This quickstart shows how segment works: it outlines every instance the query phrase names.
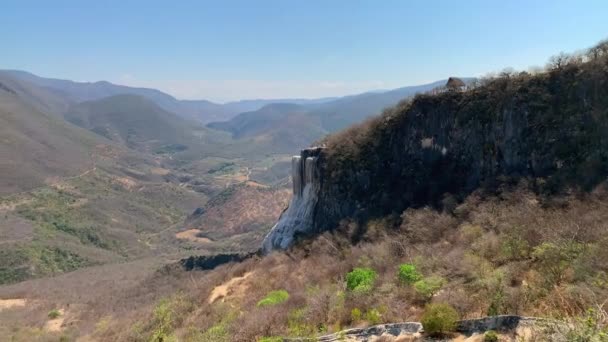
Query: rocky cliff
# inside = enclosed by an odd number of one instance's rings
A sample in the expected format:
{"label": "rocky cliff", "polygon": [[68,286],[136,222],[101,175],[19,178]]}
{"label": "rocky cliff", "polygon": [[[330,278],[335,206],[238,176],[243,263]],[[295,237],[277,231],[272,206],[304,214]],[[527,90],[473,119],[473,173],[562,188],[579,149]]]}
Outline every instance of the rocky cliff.
{"label": "rocky cliff", "polygon": [[[572,64],[535,76],[524,74],[503,76],[467,92],[449,92],[433,95],[422,95],[388,110],[378,118],[328,138],[324,149],[303,150],[302,156],[294,158],[294,197],[290,206],[264,242],[264,251],[286,247],[300,234],[305,235],[335,228],[344,217],[360,220],[400,213],[406,208],[429,205],[441,206],[447,198],[457,201],[479,187],[492,187],[525,178],[530,179],[536,191],[551,193],[573,188],[589,190],[608,176],[608,63],[604,61]],[[310,172],[312,177],[302,177]]]}
{"label": "rocky cliff", "polygon": [[319,158],[322,148],[309,148],[301,151],[301,155],[292,157],[292,177],[293,192],[291,201],[287,210],[283,212],[278,221],[264,240],[262,250],[266,253],[275,249],[284,249],[291,245],[295,238],[300,234],[309,234],[311,229],[314,225],[314,212],[316,208],[321,181],[320,176],[321,169],[320,168]]}

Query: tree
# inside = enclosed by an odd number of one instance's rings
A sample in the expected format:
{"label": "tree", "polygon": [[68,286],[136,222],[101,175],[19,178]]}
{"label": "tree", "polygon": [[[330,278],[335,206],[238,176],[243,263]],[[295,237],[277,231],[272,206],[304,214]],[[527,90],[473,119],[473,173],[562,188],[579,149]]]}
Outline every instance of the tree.
{"label": "tree", "polygon": [[401,283],[408,284],[412,284],[416,282],[422,278],[422,276],[416,269],[415,265],[411,264],[402,264],[399,266],[398,273],[398,278]]}
{"label": "tree", "polygon": [[432,336],[439,336],[454,331],[457,325],[457,321],[459,320],[459,315],[453,307],[445,303],[438,303],[436,304],[431,304],[427,305],[421,319],[421,322],[426,333]]}
{"label": "tree", "polygon": [[532,255],[539,270],[545,277],[548,285],[559,285],[563,280],[565,275],[565,271],[569,268],[572,263],[583,251],[583,246],[576,242],[567,242],[559,243],[545,242],[534,248]]}
{"label": "tree", "polygon": [[557,55],[551,57],[549,61],[549,65],[550,69],[559,70],[561,70],[568,62],[570,57],[566,54],[566,53],[562,52]]}
{"label": "tree", "polygon": [[347,274],[346,278],[347,284],[347,288],[352,291],[359,292],[365,292],[371,290],[374,284],[375,280],[377,276],[376,272],[370,268],[356,268]]}
{"label": "tree", "polygon": [[432,277],[427,277],[414,283],[414,287],[417,293],[421,295],[424,299],[428,300],[432,298],[443,286],[446,282],[444,278],[437,276],[430,276]]}

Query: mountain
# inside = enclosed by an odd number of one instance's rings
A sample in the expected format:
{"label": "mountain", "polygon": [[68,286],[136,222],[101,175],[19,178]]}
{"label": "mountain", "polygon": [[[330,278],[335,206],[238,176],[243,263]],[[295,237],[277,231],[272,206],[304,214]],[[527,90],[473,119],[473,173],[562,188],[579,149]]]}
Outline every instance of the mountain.
{"label": "mountain", "polygon": [[325,97],[327,98],[311,99],[268,99],[246,100],[234,101],[226,103],[224,105],[239,113],[254,111],[271,104],[280,103],[302,105],[306,105],[319,104],[331,101],[337,99],[336,97]]}
{"label": "mountain", "polygon": [[217,104],[205,100],[195,101],[180,101],[167,94],[155,89],[131,87],[113,84],[107,81],[91,82],[77,82],[66,80],[40,77],[24,71],[10,70],[5,70],[0,72],[14,78],[34,84],[70,101],[76,103],[101,99],[105,97],[128,94],[137,95],[147,98],[166,110],[177,114],[188,119],[194,119],[204,122],[221,118],[225,119],[237,113]]}
{"label": "mountain", "polygon": [[20,97],[21,99],[40,111],[46,113],[59,117],[68,109],[72,102],[70,100],[56,94],[53,90],[36,85],[20,78],[16,77],[9,72],[0,70],[0,83],[3,85],[2,88]]}
{"label": "mountain", "polygon": [[130,148],[143,149],[153,152],[165,146],[173,146],[178,150],[188,148],[187,144],[192,142],[195,137],[193,131],[196,127],[195,123],[190,123],[170,112],[163,109],[150,100],[139,95],[115,95],[92,101],[83,102],[70,108],[65,116],[66,120],[76,125],[90,130],[108,139],[122,143]]}
{"label": "mountain", "polygon": [[273,231],[266,239],[264,247],[267,251],[288,246],[294,242],[295,237],[333,229],[344,219],[356,217],[359,221],[382,217],[414,207],[430,206],[440,208],[445,205],[444,201],[460,201],[479,188],[497,186],[502,183],[516,183],[524,179],[537,183],[536,189],[545,193],[558,193],[564,189],[591,190],[606,180],[608,173],[608,141],[602,137],[608,136],[608,88],[602,86],[608,83],[608,75],[600,63],[574,63],[534,77],[528,74],[508,75],[468,91],[447,90],[436,94],[419,94],[414,99],[387,110],[380,116],[325,139],[321,144],[327,148],[305,149],[293,162],[292,178],[296,180],[294,200]]}
{"label": "mountain", "polygon": [[[4,194],[26,190],[43,184],[49,177],[73,175],[89,166],[91,161],[89,154],[101,142],[88,132],[73,126],[59,118],[40,111],[44,105],[37,101],[38,97],[45,94],[36,92],[36,89],[25,89],[14,83],[9,82],[4,78],[0,78],[0,136],[2,141],[0,149],[0,194]],[[27,100],[36,99],[34,105]]]}
{"label": "mountain", "polygon": [[311,104],[324,102],[331,99],[287,99],[243,100],[220,104],[205,100],[179,100],[170,95],[155,89],[132,87],[114,84],[106,81],[90,82],[76,82],[68,80],[41,77],[28,72],[16,70],[0,70],[0,74],[35,85],[68,102],[77,103],[96,100],[111,96],[129,94],[142,96],[150,100],[167,111],[172,112],[186,119],[198,121],[202,123],[227,120],[239,113],[256,110],[268,104],[280,102],[287,102],[297,104]]}
{"label": "mountain", "polygon": [[[419,93],[423,93],[445,85],[447,80],[441,80],[432,83],[421,85],[404,87],[384,92],[370,92],[357,95],[349,96],[315,106],[311,107],[311,115],[321,118],[323,128],[330,132],[336,131],[380,113],[384,109],[396,105],[398,102],[413,96]],[[462,78],[470,83],[473,79],[469,78]]]}
{"label": "mountain", "polygon": [[[247,138],[255,140],[270,140],[279,146],[283,146],[286,152],[292,151],[299,146],[305,146],[326,134],[364,120],[379,113],[385,108],[396,104],[400,101],[416,94],[426,92],[445,85],[446,80],[443,80],[423,85],[405,87],[383,92],[371,92],[323,101],[318,103],[284,104],[278,103],[268,105],[254,111],[242,113],[225,122],[210,122],[207,127],[228,131],[236,138]],[[472,78],[464,78],[465,82],[472,82]]]}
{"label": "mountain", "polygon": [[322,127],[320,119],[310,116],[307,108],[302,105],[281,103],[267,105],[257,111],[241,113],[231,120],[224,122],[217,122],[208,124],[207,127],[230,132],[235,139],[249,139],[256,143],[265,143],[281,151],[288,152],[292,151],[300,146],[304,146],[327,133]]}

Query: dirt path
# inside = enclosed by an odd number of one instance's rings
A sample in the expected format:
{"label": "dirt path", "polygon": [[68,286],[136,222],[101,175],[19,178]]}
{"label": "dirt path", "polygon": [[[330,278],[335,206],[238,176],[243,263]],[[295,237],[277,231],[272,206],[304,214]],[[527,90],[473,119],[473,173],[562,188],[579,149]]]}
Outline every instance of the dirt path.
{"label": "dirt path", "polygon": [[175,236],[178,239],[183,240],[187,240],[200,243],[210,243],[214,242],[211,239],[203,237],[197,236],[201,231],[198,229],[188,229],[188,230],[176,233]]}
{"label": "dirt path", "polygon": [[240,293],[244,293],[247,286],[243,284],[238,284],[247,278],[252,275],[252,272],[247,272],[242,276],[233,278],[227,282],[214,288],[211,293],[208,300],[209,303],[212,303],[219,299],[223,299],[230,294]]}
{"label": "dirt path", "polygon": [[25,306],[27,302],[25,299],[0,299],[0,311],[7,309],[25,307]]}

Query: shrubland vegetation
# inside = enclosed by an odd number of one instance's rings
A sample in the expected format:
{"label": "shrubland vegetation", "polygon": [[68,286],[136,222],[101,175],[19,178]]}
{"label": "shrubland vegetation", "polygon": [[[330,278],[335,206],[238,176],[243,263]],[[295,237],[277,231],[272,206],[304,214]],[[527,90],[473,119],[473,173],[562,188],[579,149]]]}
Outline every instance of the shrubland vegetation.
{"label": "shrubland vegetation", "polygon": [[[409,209],[397,218],[371,221],[363,224],[345,220],[335,232],[328,232],[293,249],[288,253],[276,253],[261,259],[251,259],[238,264],[222,266],[206,275],[211,279],[195,291],[187,294],[189,301],[199,303],[193,311],[186,310],[184,323],[174,329],[175,336],[192,336],[193,329],[205,337],[220,333],[229,341],[252,341],[278,336],[304,337],[339,331],[348,327],[393,322],[426,320],[426,329],[436,329],[437,334],[448,332],[457,318],[471,318],[489,315],[510,314],[549,317],[573,321],[572,329],[559,334],[599,334],[606,329],[606,319],[598,314],[589,319],[589,307],[603,313],[608,292],[608,239],[604,238],[608,216],[608,191],[603,184],[593,192],[547,197],[530,192],[525,183],[492,193],[476,192],[450,211],[439,211],[429,208]],[[251,271],[250,276],[234,284],[225,300],[208,303],[207,299],[213,288]],[[105,338],[125,338],[120,324],[103,333]],[[153,330],[142,330],[142,339],[148,339]],[[352,246],[352,239],[362,231],[358,244]],[[570,246],[557,254],[554,246]],[[412,240],[410,232],[418,232],[420,238]],[[142,323],[151,318],[141,318]]]}
{"label": "shrubland vegetation", "polygon": [[459,316],[455,309],[450,305],[442,303],[436,303],[427,305],[421,319],[422,324],[426,333],[432,336],[440,336],[454,331],[458,320]]}

